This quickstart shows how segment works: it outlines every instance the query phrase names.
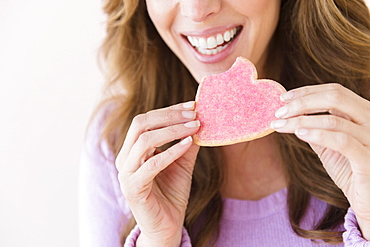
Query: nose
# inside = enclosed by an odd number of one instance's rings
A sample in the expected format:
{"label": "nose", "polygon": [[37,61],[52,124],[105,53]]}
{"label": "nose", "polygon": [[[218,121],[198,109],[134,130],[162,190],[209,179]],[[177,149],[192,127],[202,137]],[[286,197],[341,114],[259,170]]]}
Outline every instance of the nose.
{"label": "nose", "polygon": [[221,7],[221,1],[223,0],[180,0],[181,13],[183,16],[192,20],[195,22],[200,22],[204,21],[207,17],[218,12],[220,12],[219,11]]}

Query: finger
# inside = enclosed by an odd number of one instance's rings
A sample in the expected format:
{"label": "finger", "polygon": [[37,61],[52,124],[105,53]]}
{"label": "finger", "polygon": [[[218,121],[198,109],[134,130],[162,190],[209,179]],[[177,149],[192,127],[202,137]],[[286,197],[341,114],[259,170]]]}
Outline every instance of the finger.
{"label": "finger", "polygon": [[194,101],[190,101],[165,108],[151,111],[147,113],[138,115],[134,118],[129,129],[122,147],[120,152],[117,158],[119,164],[121,160],[125,160],[131,148],[137,140],[140,135],[146,131],[156,129],[178,123],[184,123],[195,119],[196,115],[194,111],[195,103]]}
{"label": "finger", "polygon": [[326,91],[328,90],[328,87],[332,86],[333,83],[327,83],[329,84],[310,85],[297,88],[290,90],[280,96],[280,98],[283,102],[288,103],[295,99],[300,97],[306,95],[319,92]]}
{"label": "finger", "polygon": [[[164,128],[151,131],[141,134],[136,143],[132,147],[127,157],[124,168],[123,166],[121,169],[129,173],[133,173],[151,156],[147,156],[152,150],[162,146],[172,141],[183,138],[194,134],[198,131],[200,124],[198,120],[180,124],[169,126]],[[160,154],[154,155],[156,156]]]}
{"label": "finger", "polygon": [[194,166],[200,147],[200,146],[193,143],[192,144],[190,148],[189,148],[185,154],[181,156],[178,160],[179,165],[180,165],[191,174],[192,174]]}
{"label": "finger", "polygon": [[326,91],[332,91],[341,90],[343,89],[348,91],[351,92],[350,90],[337,83],[325,83],[327,84],[310,85],[297,88],[290,90],[287,92],[281,95],[281,97],[280,97],[283,102],[288,103],[295,99],[306,95],[318,93]]}
{"label": "finger", "polygon": [[316,115],[314,116],[300,116],[286,119],[282,119],[276,120],[271,123],[271,127],[278,132],[283,133],[294,133],[298,129],[304,128],[313,129],[321,129],[334,131],[339,132],[343,132],[347,134],[352,136],[361,143],[366,146],[370,146],[370,130],[364,127],[359,125],[340,117],[333,115]]}
{"label": "finger", "polygon": [[140,114],[135,117],[134,118],[130,127],[127,134],[126,139],[131,140],[137,139],[140,134],[146,131],[160,128],[164,127],[178,123],[184,123],[190,120],[194,120],[196,116],[194,109],[195,102],[191,101],[191,102],[184,103],[172,106],[165,108],[153,110],[148,112],[144,114]]}
{"label": "finger", "polygon": [[124,191],[125,196],[128,196],[128,200],[131,198],[136,197],[136,198],[146,192],[151,185],[155,177],[163,170],[171,164],[182,156],[192,145],[193,140],[191,136],[188,136],[180,142],[172,146],[168,149],[152,157],[145,162],[130,178],[131,183],[124,188],[130,188]]}
{"label": "finger", "polygon": [[[326,112],[343,117],[362,125],[366,125],[370,116],[370,102],[367,101],[341,85],[332,83],[334,84],[317,85],[315,86],[309,86],[293,90],[281,96],[283,100],[290,103],[281,108],[276,113],[276,117],[281,118],[286,118],[300,115]],[[290,98],[289,100],[284,100],[286,98]]]}
{"label": "finger", "polygon": [[325,147],[338,152],[345,156],[349,160],[352,167],[352,170],[358,174],[366,174],[370,176],[370,167],[369,163],[370,157],[370,152],[368,149],[352,136],[342,132],[337,132],[328,130],[316,129],[297,129],[295,132],[296,136],[300,139],[311,144],[320,146]]}

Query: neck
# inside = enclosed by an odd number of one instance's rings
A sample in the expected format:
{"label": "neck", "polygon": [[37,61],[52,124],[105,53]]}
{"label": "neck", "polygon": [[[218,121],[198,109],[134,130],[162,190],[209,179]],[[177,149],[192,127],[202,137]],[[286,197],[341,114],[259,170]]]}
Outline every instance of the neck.
{"label": "neck", "polygon": [[278,147],[275,139],[275,135],[273,134],[253,141],[226,146],[222,148],[223,152],[226,176],[225,183],[221,190],[222,196],[224,197],[245,200],[258,200],[276,192],[286,187],[286,181],[282,165],[282,161]]}

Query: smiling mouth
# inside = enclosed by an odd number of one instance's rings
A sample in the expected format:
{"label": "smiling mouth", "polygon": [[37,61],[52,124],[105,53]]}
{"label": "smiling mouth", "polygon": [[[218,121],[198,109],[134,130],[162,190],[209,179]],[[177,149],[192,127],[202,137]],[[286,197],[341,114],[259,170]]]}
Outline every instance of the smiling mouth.
{"label": "smiling mouth", "polygon": [[222,51],[229,46],[229,45],[240,33],[242,28],[243,27],[239,26],[226,31],[222,34],[218,34],[214,36],[205,37],[187,36],[186,37],[190,44],[200,53],[206,55],[214,55],[221,52]]}

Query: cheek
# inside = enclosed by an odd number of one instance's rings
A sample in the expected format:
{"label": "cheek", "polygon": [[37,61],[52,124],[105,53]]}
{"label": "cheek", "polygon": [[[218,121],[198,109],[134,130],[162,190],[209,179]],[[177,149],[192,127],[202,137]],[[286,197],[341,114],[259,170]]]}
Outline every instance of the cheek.
{"label": "cheek", "polygon": [[146,0],[147,10],[150,18],[157,29],[160,32],[165,29],[170,27],[173,17],[174,10],[174,6],[171,2],[173,1],[163,0]]}
{"label": "cheek", "polygon": [[154,25],[157,27],[158,24],[161,23],[160,17],[162,12],[164,12],[164,11],[163,7],[162,9],[158,8],[158,4],[155,3],[160,2],[162,1],[160,1],[146,0],[146,3],[148,14]]}
{"label": "cheek", "polygon": [[280,7],[281,1],[279,0],[253,0],[249,1],[245,1],[249,3],[244,3],[246,9],[248,13],[245,13],[246,16],[248,16],[251,26],[250,27],[252,31],[251,35],[255,38],[262,38],[257,43],[261,42],[264,43],[266,42],[265,38],[270,39],[274,32],[276,28],[277,24],[279,20]]}
{"label": "cheek", "polygon": [[272,1],[261,1],[261,5],[259,10],[262,16],[264,12],[265,13],[264,15],[267,21],[271,23],[272,23],[273,26],[276,26],[277,23],[279,18],[281,2],[280,0],[274,0]]}
{"label": "cheek", "polygon": [[248,18],[257,20],[260,22],[265,22],[267,23],[275,20],[276,22],[279,15],[280,10],[281,0],[241,0],[243,1],[237,0],[231,0],[232,2],[233,8],[240,11],[243,15],[247,16]]}
{"label": "cheek", "polygon": [[146,0],[147,5],[147,9],[149,16],[155,27],[157,31],[163,40],[172,51],[176,53],[177,48],[177,44],[173,30],[175,29],[175,24],[177,9],[177,5],[175,0]]}
{"label": "cheek", "polygon": [[243,37],[246,44],[248,44],[244,52],[245,56],[249,58],[256,65],[258,70],[262,73],[267,53],[268,45],[273,35],[277,25],[279,19],[280,7],[280,0],[251,0],[239,1],[235,0],[234,2],[242,3],[242,6],[239,6],[239,12],[243,15],[247,17],[247,22],[245,32]]}

